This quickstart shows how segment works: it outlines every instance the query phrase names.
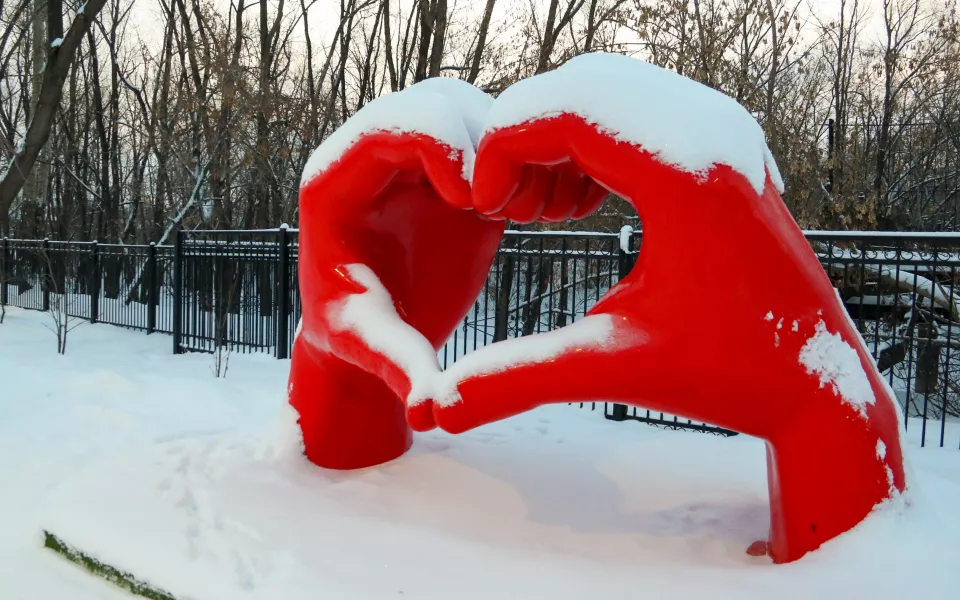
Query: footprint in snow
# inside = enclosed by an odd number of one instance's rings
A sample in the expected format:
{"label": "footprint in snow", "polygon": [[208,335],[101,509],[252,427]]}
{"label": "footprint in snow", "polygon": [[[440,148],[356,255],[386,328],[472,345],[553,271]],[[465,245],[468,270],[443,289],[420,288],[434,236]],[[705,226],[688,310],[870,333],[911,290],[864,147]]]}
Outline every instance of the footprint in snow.
{"label": "footprint in snow", "polygon": [[425,445],[425,449],[433,453],[442,453],[449,450],[453,447],[449,442],[437,440],[438,441],[432,441]]}

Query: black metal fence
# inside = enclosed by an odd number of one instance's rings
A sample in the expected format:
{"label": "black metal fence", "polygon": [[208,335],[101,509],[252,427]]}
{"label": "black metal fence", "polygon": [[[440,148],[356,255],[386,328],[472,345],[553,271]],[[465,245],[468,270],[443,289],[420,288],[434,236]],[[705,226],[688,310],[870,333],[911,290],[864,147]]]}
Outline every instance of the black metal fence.
{"label": "black metal fence", "polygon": [[152,332],[173,333],[172,302],[174,253],[173,246],[101,244],[94,242],[68,242],[4,239],[0,248],[0,300],[2,304],[43,311],[56,310],[64,312],[63,316],[110,324]]}
{"label": "black metal fence", "polygon": [[[288,358],[301,310],[297,281],[298,231],[278,230],[180,232],[174,246],[139,246],[5,239],[0,254],[0,300],[5,304],[39,310],[66,308],[70,316],[147,331],[172,333],[174,352],[262,352]],[[807,232],[808,239],[901,403],[909,428],[918,428],[920,444],[957,445],[960,438],[960,290],[957,286],[960,263],[960,234],[845,232]],[[499,340],[553,330],[582,318],[605,293],[632,269],[642,241],[642,233],[626,229],[619,234],[507,231],[485,285],[470,312],[437,356],[444,368],[475,349]],[[660,426],[731,435],[735,432],[661,413],[599,402],[586,407],[603,410],[608,419],[641,421]]]}
{"label": "black metal fence", "polygon": [[185,232],[178,236],[174,250],[175,261],[174,280],[181,283],[173,287],[172,300],[173,322],[180,325],[173,330],[174,353],[199,351],[210,352],[223,347],[240,352],[269,352],[280,358],[289,358],[296,325],[300,317],[300,305],[297,281],[297,232],[284,229],[263,231],[211,231]]}

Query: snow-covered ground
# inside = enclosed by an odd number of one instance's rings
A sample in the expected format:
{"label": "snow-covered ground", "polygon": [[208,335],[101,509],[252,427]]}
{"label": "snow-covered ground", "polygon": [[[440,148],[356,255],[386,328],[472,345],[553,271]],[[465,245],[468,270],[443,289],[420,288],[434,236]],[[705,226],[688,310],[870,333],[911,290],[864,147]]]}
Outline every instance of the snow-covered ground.
{"label": "snow-covered ground", "polygon": [[128,598],[42,548],[41,528],[47,527],[72,544],[179,597],[209,600],[248,598],[411,599],[828,598],[954,598],[960,584],[960,452],[955,448],[911,448],[912,506],[904,511],[880,510],[858,528],[793,564],[779,565],[744,554],[749,543],[767,537],[768,517],[763,444],[745,436],[726,438],[604,421],[602,414],[565,406],[548,407],[456,437],[439,432],[418,435],[413,451],[390,464],[354,472],[326,472],[278,446],[275,427],[284,411],[287,362],[260,355],[232,355],[226,379],[213,378],[210,355],[170,355],[168,338],[86,323],[72,332],[66,356],[57,356],[53,335],[42,327],[49,315],[12,308],[0,332],[0,597],[16,600]]}

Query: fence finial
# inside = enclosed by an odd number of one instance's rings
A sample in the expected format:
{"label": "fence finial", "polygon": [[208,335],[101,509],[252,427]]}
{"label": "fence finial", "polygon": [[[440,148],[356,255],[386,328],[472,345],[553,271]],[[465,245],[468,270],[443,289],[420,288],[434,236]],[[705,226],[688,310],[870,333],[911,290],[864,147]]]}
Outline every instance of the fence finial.
{"label": "fence finial", "polygon": [[630,244],[634,228],[629,225],[624,225],[620,231],[620,247],[621,251],[625,253],[629,253],[631,249]]}

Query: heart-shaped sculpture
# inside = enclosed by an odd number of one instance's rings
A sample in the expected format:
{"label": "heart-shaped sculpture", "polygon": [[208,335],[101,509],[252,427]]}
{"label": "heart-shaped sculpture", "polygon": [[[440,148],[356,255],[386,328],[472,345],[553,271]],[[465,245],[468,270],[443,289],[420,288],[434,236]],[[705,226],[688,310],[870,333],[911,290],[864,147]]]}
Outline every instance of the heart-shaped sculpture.
{"label": "heart-shaped sculpture", "polygon": [[[620,55],[592,54],[574,59],[558,70],[517,83],[502,94],[482,117],[481,102],[437,95],[429,81],[379,100],[387,113],[408,102],[410,112],[375,118],[372,104],[351,121],[320,149],[321,175],[305,176],[301,196],[301,292],[304,299],[303,331],[294,348],[291,402],[299,412],[308,457],[320,466],[361,467],[397,456],[410,444],[402,409],[415,429],[441,428],[456,433],[549,403],[606,399],[705,421],[766,440],[771,513],[770,554],[776,562],[792,561],[859,523],[874,507],[906,490],[897,404],[819,263],[781,199],[782,184],[758,123],[733,99],[673,73]],[[520,223],[583,217],[598,208],[609,190],[633,202],[644,225],[643,245],[636,267],[581,320],[563,329],[480,348],[440,374],[435,354],[479,292],[507,217]],[[434,118],[424,126],[415,115],[424,107]],[[381,236],[391,241],[381,251],[367,247]],[[476,122],[485,122],[484,134],[468,135]],[[458,122],[448,107],[460,107]]]}

